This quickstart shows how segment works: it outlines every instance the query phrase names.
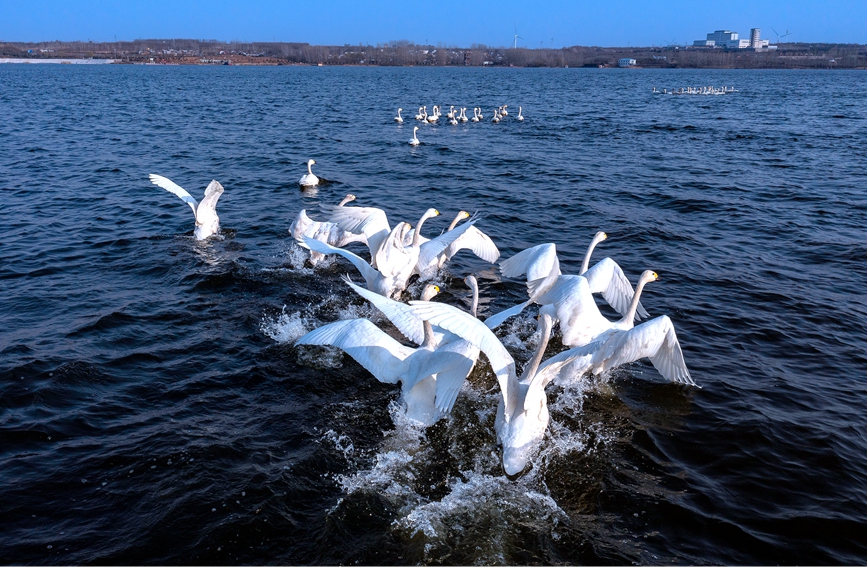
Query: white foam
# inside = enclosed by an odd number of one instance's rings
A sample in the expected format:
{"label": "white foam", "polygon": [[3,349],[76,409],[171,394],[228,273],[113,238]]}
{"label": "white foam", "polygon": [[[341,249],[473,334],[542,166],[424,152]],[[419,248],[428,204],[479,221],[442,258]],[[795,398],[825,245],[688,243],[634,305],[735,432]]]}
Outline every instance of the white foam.
{"label": "white foam", "polygon": [[264,316],[260,324],[260,329],[265,335],[282,344],[291,343],[303,335],[316,326],[308,317],[302,316],[301,312],[297,312],[287,313],[285,304],[280,315],[273,318]]}

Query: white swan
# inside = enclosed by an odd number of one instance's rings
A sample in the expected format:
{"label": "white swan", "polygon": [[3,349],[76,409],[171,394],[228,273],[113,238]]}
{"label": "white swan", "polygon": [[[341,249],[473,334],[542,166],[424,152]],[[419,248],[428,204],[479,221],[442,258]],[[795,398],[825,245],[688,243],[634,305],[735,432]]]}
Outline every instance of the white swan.
{"label": "white swan", "polygon": [[483,120],[484,118],[482,114],[482,110],[480,106],[478,110],[479,110],[478,115],[479,120]]}
{"label": "white swan", "polygon": [[426,117],[426,121],[431,124],[436,123],[439,117],[440,117],[439,108],[438,106],[434,105],[432,111],[433,109],[433,114],[429,116]]}
{"label": "white swan", "polygon": [[419,139],[417,137],[416,133],[419,129],[419,126],[415,126],[413,132],[413,136],[409,141],[408,143],[413,146],[419,145],[420,143]]}
{"label": "white swan", "polygon": [[[368,243],[365,234],[356,234],[343,230],[336,223],[315,221],[306,214],[306,210],[302,209],[289,228],[289,232],[296,241],[303,242],[303,236],[324,242],[336,247],[343,247],[353,242],[361,242]],[[310,250],[310,260],[313,265],[317,264],[323,259],[325,255]],[[346,203],[356,199],[355,195],[349,194],[336,206],[342,208]]]}
{"label": "white swan", "polygon": [[[560,295],[568,299],[568,306],[583,312],[582,301],[592,300],[592,294],[599,293],[620,315],[625,315],[633,298],[634,290],[618,264],[609,258],[604,259],[588,270],[589,260],[596,245],[607,238],[607,234],[600,231],[595,234],[585,254],[579,276],[568,276],[560,282],[561,274],[555,244],[551,243],[531,247],[500,263],[501,273],[506,277],[517,277],[526,273],[528,290],[530,298],[524,305],[535,302],[543,305],[541,298],[559,282],[560,288],[558,292],[545,297],[545,301],[552,302]],[[572,289],[579,283],[574,278],[586,279],[588,293],[584,295],[583,290]],[[650,316],[639,303],[636,310],[636,316],[639,320]],[[599,313],[593,301],[593,307],[587,306],[595,313]],[[570,295],[567,290],[575,291]]]}
{"label": "white swan", "polygon": [[201,202],[197,202],[188,192],[167,178],[156,174],[150,174],[149,178],[152,183],[170,192],[179,197],[191,207],[195,217],[195,225],[194,234],[197,240],[203,240],[219,232],[219,218],[215,210],[217,202],[224,191],[223,185],[213,179],[205,190],[204,197]]}
{"label": "white swan", "polygon": [[450,119],[455,118],[456,118],[455,113],[455,108],[452,104],[452,106],[450,106],[450,110],[446,115],[446,117]]}
{"label": "white swan", "polygon": [[319,182],[319,178],[312,173],[311,165],[316,164],[315,160],[311,159],[307,161],[307,167],[308,173],[300,178],[299,183],[300,185],[305,187],[316,186]]}
{"label": "white swan", "polygon": [[524,117],[522,115],[522,108],[523,107],[519,106],[519,113],[517,117],[515,118],[519,121],[524,121]]}
{"label": "white swan", "polygon": [[452,115],[449,119],[449,123],[452,125],[457,125],[458,123],[458,117],[453,114],[455,113],[452,113]]}
{"label": "white swan", "polygon": [[465,123],[469,120],[465,114],[466,108],[461,108],[459,119],[461,123]]}
{"label": "white swan", "polygon": [[423,107],[419,107],[418,113],[415,117],[416,120],[422,120],[424,117],[422,113],[423,109]]}
{"label": "white swan", "polygon": [[[599,373],[647,357],[663,377],[673,382],[696,386],[685,364],[682,351],[671,320],[664,315],[635,326],[632,322],[625,319],[617,325],[595,337],[589,344],[565,351],[547,361],[543,367],[557,365],[561,368],[552,368],[557,374],[548,376],[558,383],[579,378],[585,372]],[[636,296],[640,293],[643,283],[657,280],[655,272],[645,271],[639,281],[639,287],[636,291]]]}
{"label": "white swan", "polygon": [[[304,244],[312,250],[325,254],[333,253],[341,255],[352,263],[365,279],[368,289],[387,297],[399,296],[405,288],[418,260],[420,248],[419,231],[411,246],[404,246],[403,240],[410,227],[407,223],[399,223],[381,244],[375,254],[376,269],[358,256],[349,251],[339,248],[305,237],[303,239]],[[473,218],[460,227],[425,243],[425,253],[435,256],[470,228],[478,220]],[[419,230],[427,218],[439,215],[437,209],[428,209],[417,224]]]}
{"label": "white swan", "polygon": [[404,121],[401,115],[402,108],[399,108],[398,111],[398,116],[394,118],[394,121],[400,124],[402,124]]}
{"label": "white swan", "polygon": [[490,362],[501,389],[502,397],[499,404],[495,424],[498,439],[503,446],[503,466],[507,474],[514,475],[522,471],[542,439],[549,421],[549,415],[544,387],[549,382],[548,375],[559,368],[553,365],[550,370],[540,370],[539,366],[549,339],[552,325],[551,318],[545,313],[539,315],[539,327],[542,335],[533,358],[528,363],[519,381],[517,374],[515,361],[486,324],[452,306],[428,301],[410,301],[416,315],[433,325],[437,325],[463,338],[483,351]]}
{"label": "white swan", "polygon": [[508,105],[503,105],[501,108],[500,112],[501,116],[508,116],[508,111],[506,110],[507,106]]}
{"label": "white swan", "polygon": [[[456,239],[445,249],[433,256],[429,253],[426,242],[421,244],[420,253],[415,272],[419,274],[422,280],[432,279],[440,268],[462,249],[469,249],[478,257],[488,262],[495,263],[501,254],[490,237],[474,226],[467,229],[461,236]],[[471,218],[469,213],[465,211],[460,211],[448,228],[446,232],[452,231],[461,220]],[[422,235],[419,239],[426,240]]]}
{"label": "white swan", "polygon": [[494,115],[492,119],[492,123],[499,123],[500,121],[500,120],[497,109],[494,111]]}
{"label": "white swan", "polygon": [[[479,349],[463,339],[437,326],[431,326],[430,344],[436,348],[436,353],[428,363],[430,371],[436,374],[435,398],[433,404],[441,415],[451,411],[463,383],[472,370],[479,357]],[[355,285],[348,277],[344,280],[357,293],[369,301],[390,320],[403,335],[416,344],[421,345],[427,340],[426,327],[423,320],[416,316],[412,307],[404,303],[389,299]],[[475,317],[478,303],[478,286],[474,276],[468,276],[464,281],[471,289],[473,294],[471,314]]]}
{"label": "white swan", "polygon": [[478,111],[478,107],[474,107],[474,117],[470,120],[475,123],[480,121],[480,118],[477,111]]}
{"label": "white swan", "polygon": [[[424,340],[418,348],[410,348],[399,343],[367,319],[352,319],[332,323],[311,331],[297,340],[294,345],[331,345],[342,349],[381,382],[394,384],[401,381],[401,398],[406,407],[406,416],[427,426],[434,423],[440,415],[435,403],[437,371],[443,366],[442,361],[436,359],[436,348],[431,324],[424,322]],[[427,301],[440,290],[437,286],[427,285],[422,296]]]}

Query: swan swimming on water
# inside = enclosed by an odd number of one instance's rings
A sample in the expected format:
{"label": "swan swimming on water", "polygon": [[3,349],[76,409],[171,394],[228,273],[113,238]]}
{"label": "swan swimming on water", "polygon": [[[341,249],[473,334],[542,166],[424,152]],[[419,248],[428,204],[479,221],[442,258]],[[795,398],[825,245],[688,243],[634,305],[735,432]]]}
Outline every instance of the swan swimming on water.
{"label": "swan swimming on water", "polygon": [[402,124],[404,120],[403,119],[401,116],[401,114],[402,108],[399,108],[398,111],[398,116],[394,118],[394,121],[400,124]]}
{"label": "swan swimming on water", "polygon": [[517,120],[520,121],[524,121],[524,117],[522,115],[522,108],[523,107],[519,106],[519,113],[517,117]]}
{"label": "swan swimming on water", "polygon": [[224,191],[223,185],[213,179],[205,190],[204,197],[201,202],[197,202],[188,192],[167,178],[156,174],[150,174],[149,178],[152,183],[178,196],[191,207],[195,217],[195,227],[194,234],[197,240],[203,240],[219,232],[219,218],[215,210],[217,202]]}
{"label": "swan swimming on water", "polygon": [[417,138],[416,133],[419,129],[419,127],[415,125],[413,132],[413,136],[409,141],[408,143],[413,146],[419,145],[420,143],[419,139]]}
{"label": "swan swimming on water", "polygon": [[302,186],[307,187],[316,186],[319,182],[319,178],[312,173],[311,165],[316,164],[315,160],[311,159],[307,161],[307,167],[308,173],[300,178],[299,183]]}

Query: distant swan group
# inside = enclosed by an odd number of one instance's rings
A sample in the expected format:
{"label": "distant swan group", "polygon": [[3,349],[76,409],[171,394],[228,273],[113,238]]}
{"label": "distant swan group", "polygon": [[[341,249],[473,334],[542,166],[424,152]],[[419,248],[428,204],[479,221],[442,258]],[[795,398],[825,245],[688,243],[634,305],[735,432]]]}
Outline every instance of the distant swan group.
{"label": "distant swan group", "polygon": [[[441,214],[437,208],[427,208],[413,227],[403,220],[392,226],[384,210],[378,208],[346,206],[357,198],[350,194],[328,210],[328,220],[316,222],[301,209],[290,228],[290,233],[309,253],[314,266],[328,254],[337,254],[349,261],[362,276],[366,289],[345,278],[346,285],[381,311],[414,347],[403,345],[367,319],[342,320],[322,326],[297,339],[297,345],[330,345],[342,349],[381,382],[401,384],[401,398],[407,417],[427,427],[451,411],[463,384],[484,352],[501,391],[495,424],[505,472],[511,476],[522,472],[542,441],[550,419],[545,388],[550,383],[564,384],[588,373],[597,374],[646,357],[666,380],[694,387],[672,321],[664,315],[636,324],[650,316],[639,300],[646,285],[659,279],[655,271],[643,271],[634,290],[620,266],[608,257],[590,267],[591,254],[608,235],[599,231],[589,243],[578,275],[562,274],[555,243],[536,245],[498,263],[503,278],[526,278],[528,300],[480,320],[476,315],[480,295],[476,278],[470,274],[464,281],[473,294],[471,312],[431,300],[442,290],[436,285],[426,284],[419,300],[402,302],[411,277],[430,280],[461,250],[468,250],[483,260],[495,264],[501,254],[491,238],[475,226],[481,218],[461,210],[442,234],[430,239],[421,234],[426,221]],[[519,376],[514,358],[493,331],[506,320],[533,304],[539,305],[538,326],[541,337],[533,356]],[[183,199],[195,213],[195,237],[200,241],[220,233],[216,204],[224,189],[217,181],[210,182],[200,203],[177,184],[160,175],[150,175],[151,182]],[[543,359],[555,324],[559,324],[563,346],[572,348]],[[622,318],[611,322],[599,310],[593,295],[598,293]],[[367,245],[369,260],[343,248],[353,242]],[[310,159],[306,178],[312,176]]]}
{"label": "distant swan group", "polygon": [[[444,116],[450,125],[457,125],[467,123],[478,123],[484,119],[481,107],[473,107],[473,118],[467,118],[465,107],[456,108],[455,106],[450,106],[449,112],[444,115],[441,112],[439,105],[433,105],[431,115],[427,111],[427,106],[420,106],[417,113],[414,118],[424,124],[437,124],[440,118]],[[491,121],[493,124],[497,124],[509,114],[507,109],[508,105],[503,105],[494,109]],[[420,144],[420,140],[417,136],[417,132],[420,128],[417,125],[413,130],[413,137],[409,140],[409,144],[415,146]],[[403,124],[404,120],[401,114],[403,108],[398,108],[397,116],[393,120],[399,124]],[[519,106],[518,114],[515,119],[520,122],[524,122],[525,118],[522,113],[522,107]]]}

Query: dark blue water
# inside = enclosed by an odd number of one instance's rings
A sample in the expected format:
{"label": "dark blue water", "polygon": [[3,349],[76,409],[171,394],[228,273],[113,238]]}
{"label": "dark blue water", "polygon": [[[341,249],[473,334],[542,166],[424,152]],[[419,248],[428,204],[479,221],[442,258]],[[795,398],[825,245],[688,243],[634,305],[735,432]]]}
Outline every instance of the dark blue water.
{"label": "dark blue water", "polygon": [[[41,564],[472,563],[864,563],[867,559],[864,519],[867,514],[867,300],[867,197],[867,75],[855,72],[518,69],[218,68],[0,65],[0,320],[0,562]],[[359,204],[384,207],[392,219],[414,221],[431,205],[445,213],[425,226],[436,235],[460,208],[485,214],[479,223],[507,257],[530,245],[556,241],[564,272],[574,274],[595,231],[608,232],[595,257],[614,257],[634,282],[644,268],[661,276],[641,298],[650,314],[671,316],[697,389],[667,384],[645,360],[566,389],[549,386],[552,426],[529,472],[513,481],[503,475],[493,425],[498,389],[487,364],[477,365],[449,418],[424,431],[401,421],[396,387],[383,385],[341,353],[291,345],[299,334],[340,317],[378,316],[339,281],[352,267],[341,259],[310,270],[286,230],[301,207],[313,217],[351,191]],[[482,317],[525,298],[521,282],[501,280],[496,268],[466,254],[440,276],[442,302],[469,305],[461,277],[473,272],[481,279]],[[168,176],[199,198],[211,178],[226,186],[218,207],[224,238],[195,242],[191,212],[179,199],[148,183],[149,172]],[[417,107],[482,106],[486,119],[481,124],[423,126],[418,148],[408,146]],[[519,362],[527,361],[537,340],[532,310],[500,332]],[[651,87],[735,86],[740,92],[717,97],[650,95]],[[296,184],[311,157],[324,181],[317,192],[302,193]],[[491,111],[504,103],[515,113],[496,126]],[[410,118],[401,127],[391,121],[399,105]],[[563,349],[555,337],[547,354]],[[513,120],[520,104],[527,121]]]}

